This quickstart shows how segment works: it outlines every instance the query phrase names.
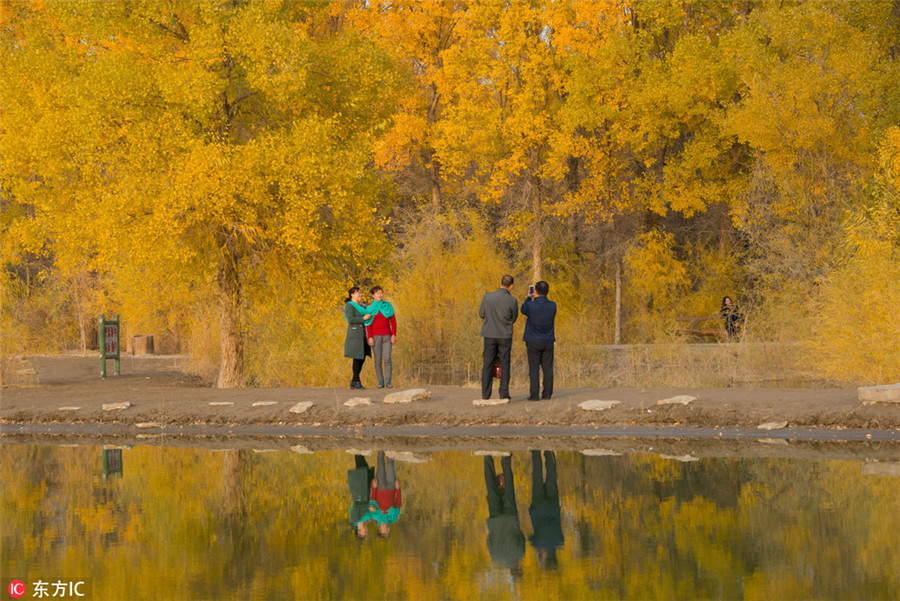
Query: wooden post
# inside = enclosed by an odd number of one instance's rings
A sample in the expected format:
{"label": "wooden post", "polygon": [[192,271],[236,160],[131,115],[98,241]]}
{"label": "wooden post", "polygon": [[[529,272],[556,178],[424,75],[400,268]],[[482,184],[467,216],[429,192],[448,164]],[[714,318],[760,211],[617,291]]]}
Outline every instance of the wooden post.
{"label": "wooden post", "polygon": [[133,355],[154,355],[154,339],[153,335],[136,335],[131,338],[131,351]]}

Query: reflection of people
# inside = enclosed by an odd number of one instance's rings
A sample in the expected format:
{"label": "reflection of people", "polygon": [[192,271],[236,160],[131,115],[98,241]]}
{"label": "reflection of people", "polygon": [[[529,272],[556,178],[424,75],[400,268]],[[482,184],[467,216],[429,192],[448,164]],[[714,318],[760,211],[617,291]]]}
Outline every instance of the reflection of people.
{"label": "reflection of people", "polygon": [[484,340],[482,382],[482,399],[490,399],[492,392],[494,361],[499,357],[502,372],[500,377],[499,392],[500,399],[509,398],[510,360],[513,332],[513,325],[518,316],[518,307],[516,299],[509,293],[515,280],[511,275],[503,275],[499,289],[484,295],[479,310],[479,315],[483,321],[481,335]]}
{"label": "reflection of people", "polygon": [[[547,299],[549,288],[548,282],[538,281],[534,286],[534,295],[529,295],[522,304],[521,313],[527,316],[523,339],[526,345],[529,369],[530,389],[528,400],[536,401],[540,398],[548,399],[552,397],[554,380],[553,375],[555,335],[554,325],[557,308],[556,303]],[[539,371],[543,373],[543,392],[539,398],[540,387]]]}
{"label": "reflection of people", "polygon": [[373,518],[369,517],[370,504],[370,491],[369,484],[374,475],[374,468],[369,468],[364,456],[356,454],[355,459],[355,468],[347,471],[348,483],[352,501],[349,519],[358,537],[363,538],[368,535],[366,522]]}
{"label": "reflection of people", "polygon": [[[555,454],[551,451],[545,451],[543,465],[540,451],[532,451],[532,500],[529,513],[532,522],[533,534],[529,539],[536,552],[539,565],[544,568],[553,568],[557,566],[556,549],[563,545],[564,539],[561,524],[561,511],[557,481]],[[546,470],[546,478],[543,473],[544,466]]]}
{"label": "reflection of people", "polygon": [[359,287],[355,286],[349,289],[349,297],[346,301],[344,308],[344,316],[348,326],[347,333],[345,339],[344,356],[353,359],[351,389],[363,389],[360,379],[360,375],[365,358],[371,351],[365,336],[364,325],[371,322],[371,316],[366,307],[361,304],[361,293]]}
{"label": "reflection of people", "polygon": [[378,521],[379,536],[387,537],[390,531],[390,525],[398,520],[402,500],[399,480],[395,477],[394,458],[386,458],[384,451],[378,451],[377,456],[377,478],[372,479],[372,487],[370,493],[371,502],[376,514],[373,519]]}
{"label": "reflection of people", "polygon": [[737,308],[728,295],[723,298],[720,314],[724,319],[725,323],[725,327],[729,340],[739,340],[740,338],[744,317]]}
{"label": "reflection of people", "polygon": [[488,530],[487,544],[492,560],[508,566],[513,575],[522,575],[521,560],[525,553],[525,540],[520,528],[516,503],[513,474],[511,466],[511,457],[507,455],[501,458],[502,474],[499,478],[495,472],[495,466],[493,458],[489,456],[484,457],[484,468],[489,516],[486,523]]}
{"label": "reflection of people", "polygon": [[373,348],[374,354],[375,370],[379,388],[383,387],[392,388],[392,346],[396,341],[397,326],[393,307],[390,302],[383,300],[384,293],[381,286],[375,286],[370,291],[373,297],[373,302],[368,306],[368,311],[372,316],[372,323],[366,326],[366,334],[369,345]]}

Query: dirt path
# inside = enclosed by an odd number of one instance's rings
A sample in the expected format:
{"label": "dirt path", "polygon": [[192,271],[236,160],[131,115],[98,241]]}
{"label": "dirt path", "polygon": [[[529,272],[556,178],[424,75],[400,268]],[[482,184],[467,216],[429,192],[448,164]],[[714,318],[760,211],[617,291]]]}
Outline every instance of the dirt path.
{"label": "dirt path", "polygon": [[[759,424],[787,422],[787,427],[835,431],[861,430],[890,438],[900,435],[900,405],[895,403],[861,404],[856,389],[842,388],[804,389],[750,388],[710,389],[661,388],[643,389],[626,388],[560,389],[551,401],[527,402],[527,391],[513,389],[510,404],[482,407],[472,405],[481,395],[477,388],[425,385],[432,399],[405,404],[386,404],[381,402],[390,390],[378,389],[354,390],[332,387],[222,390],[204,387],[181,370],[183,359],[176,357],[122,357],[122,376],[99,379],[99,360],[94,357],[55,356],[30,358],[38,382],[36,386],[5,388],[0,399],[0,422],[8,433],[12,424],[76,424],[89,431],[93,426],[133,431],[137,424],[152,423],[162,427],[287,427],[360,432],[368,428],[411,427],[432,428],[435,436],[452,427],[459,434],[462,428],[490,427],[571,428],[614,428],[659,427],[669,429],[735,428],[756,431]],[[585,411],[578,404],[588,400],[613,400],[621,403],[602,411]],[[685,394],[697,398],[688,405],[657,405],[657,401]],[[348,407],[343,403],[355,397],[370,398],[371,405]],[[129,402],[127,410],[103,411],[103,404]],[[288,410],[300,402],[312,402],[311,408],[300,415]]]}

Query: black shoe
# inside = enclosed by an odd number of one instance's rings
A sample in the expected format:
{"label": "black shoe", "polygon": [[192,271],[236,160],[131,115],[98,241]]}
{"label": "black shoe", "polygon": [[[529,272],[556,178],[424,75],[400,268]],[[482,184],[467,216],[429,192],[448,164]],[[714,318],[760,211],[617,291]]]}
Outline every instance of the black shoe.
{"label": "black shoe", "polygon": [[528,397],[527,400],[530,401],[538,401],[541,399],[530,397]]}

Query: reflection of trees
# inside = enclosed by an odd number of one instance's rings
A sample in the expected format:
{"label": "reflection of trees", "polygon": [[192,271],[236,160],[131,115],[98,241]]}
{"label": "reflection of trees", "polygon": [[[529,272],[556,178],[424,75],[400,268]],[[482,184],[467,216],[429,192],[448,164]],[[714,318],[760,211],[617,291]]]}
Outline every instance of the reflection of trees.
{"label": "reflection of trees", "polygon": [[254,530],[248,527],[249,523],[244,492],[244,467],[248,462],[250,450],[224,450],[222,454],[222,499],[218,542],[227,549],[227,557],[223,572],[223,581],[232,586],[237,586],[246,581],[255,567],[258,556],[254,551],[258,548]]}
{"label": "reflection of trees", "polygon": [[[229,451],[225,455],[199,450],[140,447],[127,451],[125,476],[101,483],[98,449],[0,445],[2,485],[2,573],[37,577],[51,573],[65,577],[92,576],[95,598],[159,598],[159,583],[164,581],[178,598],[354,598],[504,598],[508,593],[500,579],[479,577],[492,569],[485,544],[482,460],[467,453],[437,453],[428,464],[398,466],[404,486],[404,513],[388,539],[355,540],[349,533],[346,473],[353,457],[341,452],[307,455]],[[895,477],[862,475],[858,462],[716,459],[687,463],[646,455],[596,457],[557,453],[565,541],[551,596],[561,598],[900,598],[900,552],[894,538],[900,526]],[[522,592],[549,582],[540,578],[533,552],[529,550],[523,562]],[[527,481],[529,461],[514,461],[517,481]],[[520,509],[523,531],[528,535],[527,494]]]}

